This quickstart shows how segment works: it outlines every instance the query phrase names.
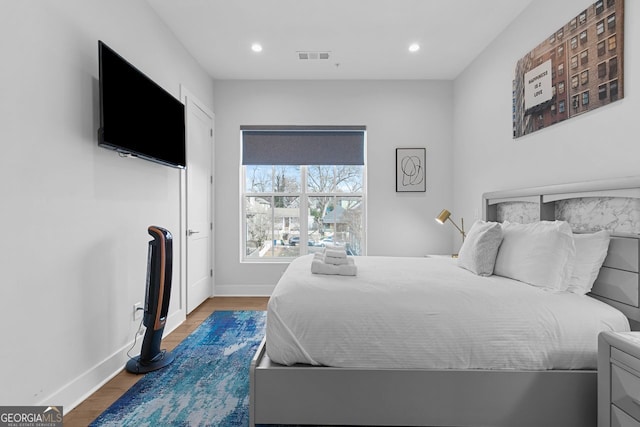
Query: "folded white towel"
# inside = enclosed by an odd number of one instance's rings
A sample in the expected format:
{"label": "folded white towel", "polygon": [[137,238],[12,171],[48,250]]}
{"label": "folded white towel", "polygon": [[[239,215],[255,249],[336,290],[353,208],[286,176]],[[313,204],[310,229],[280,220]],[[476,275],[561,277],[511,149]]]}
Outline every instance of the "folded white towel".
{"label": "folded white towel", "polygon": [[327,256],[323,253],[315,253],[314,255],[314,259],[319,260],[328,264],[336,265],[340,265],[347,264],[349,259],[350,258],[344,257],[346,258],[340,258]]}
{"label": "folded white towel", "polygon": [[347,258],[347,262],[341,265],[331,264],[324,261],[322,254],[316,254],[312,261],[311,268],[311,272],[315,274],[336,275],[353,276],[357,275],[357,267],[354,262],[353,258]]}
{"label": "folded white towel", "polygon": [[326,246],[323,252],[325,256],[325,257],[340,258],[346,258],[347,256],[346,250],[344,246],[331,245],[327,245],[329,246]]}

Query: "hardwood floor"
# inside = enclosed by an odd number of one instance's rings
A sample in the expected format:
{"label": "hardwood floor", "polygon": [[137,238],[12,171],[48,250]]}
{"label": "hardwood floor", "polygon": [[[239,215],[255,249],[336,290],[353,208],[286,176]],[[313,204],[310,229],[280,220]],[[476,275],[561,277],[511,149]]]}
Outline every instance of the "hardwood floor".
{"label": "hardwood floor", "polygon": [[[63,422],[65,427],[84,426],[88,425],[123,394],[143,376],[129,373],[123,370],[78,406],[64,416]],[[202,323],[213,311],[228,310],[266,310],[268,297],[215,297],[206,301],[188,315],[186,321],[162,340],[162,348],[173,349]]]}

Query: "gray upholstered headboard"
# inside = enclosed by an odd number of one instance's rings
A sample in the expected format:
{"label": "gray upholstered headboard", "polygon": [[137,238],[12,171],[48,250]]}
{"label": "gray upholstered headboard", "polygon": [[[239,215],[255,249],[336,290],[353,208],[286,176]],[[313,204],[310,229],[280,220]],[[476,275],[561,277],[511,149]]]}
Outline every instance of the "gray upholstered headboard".
{"label": "gray upholstered headboard", "polygon": [[483,216],[486,220],[501,222],[505,220],[515,222],[526,223],[543,220],[566,220],[575,232],[591,232],[605,229],[610,231],[612,236],[608,254],[590,295],[619,309],[631,320],[633,329],[639,329],[640,323],[640,177],[628,177],[626,178],[556,185],[515,190],[498,191],[483,194]]}

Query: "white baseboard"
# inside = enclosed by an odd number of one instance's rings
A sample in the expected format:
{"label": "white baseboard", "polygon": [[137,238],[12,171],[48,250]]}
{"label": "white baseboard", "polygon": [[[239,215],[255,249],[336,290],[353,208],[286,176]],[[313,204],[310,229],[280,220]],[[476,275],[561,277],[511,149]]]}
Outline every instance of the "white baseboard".
{"label": "white baseboard", "polygon": [[[127,352],[133,345],[133,340],[102,361],[49,396],[37,403],[38,406],[61,405],[65,414],[69,412],[80,404],[92,394],[123,370],[125,365],[128,360]],[[185,319],[185,315],[183,310],[179,310],[168,316],[165,329],[163,332],[163,338],[165,337],[178,327]],[[142,341],[140,337],[136,342],[136,347],[131,350],[131,354],[139,354]]]}
{"label": "white baseboard", "polygon": [[216,284],[214,288],[214,296],[252,296],[269,297],[272,293],[276,285],[271,284],[257,285],[253,284],[249,285],[232,285]]}

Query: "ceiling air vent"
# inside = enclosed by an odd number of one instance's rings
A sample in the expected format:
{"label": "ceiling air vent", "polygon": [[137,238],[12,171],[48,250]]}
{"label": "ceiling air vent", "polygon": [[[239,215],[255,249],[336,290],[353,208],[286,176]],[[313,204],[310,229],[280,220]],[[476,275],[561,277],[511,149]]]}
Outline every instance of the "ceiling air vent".
{"label": "ceiling air vent", "polygon": [[298,59],[303,60],[328,60],[330,55],[330,52],[324,51],[298,51],[297,54],[298,55]]}

